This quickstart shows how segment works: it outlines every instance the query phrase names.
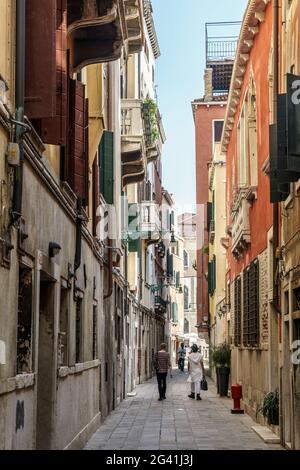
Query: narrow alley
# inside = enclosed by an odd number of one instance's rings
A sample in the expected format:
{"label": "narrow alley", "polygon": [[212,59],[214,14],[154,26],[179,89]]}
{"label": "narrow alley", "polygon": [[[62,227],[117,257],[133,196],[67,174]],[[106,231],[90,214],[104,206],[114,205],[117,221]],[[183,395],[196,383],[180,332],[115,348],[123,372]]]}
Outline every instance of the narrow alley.
{"label": "narrow alley", "polygon": [[198,401],[188,398],[189,388],[187,381],[187,373],[175,372],[172,379],[168,379],[167,399],[163,402],[158,402],[156,378],[136,387],[136,396],[128,398],[114,411],[110,415],[86,445],[85,450],[229,450],[278,450],[282,448],[278,445],[266,445],[255,433],[251,428],[256,423],[247,415],[232,415],[230,411],[232,403],[230,399],[218,397],[213,381],[209,380],[209,392],[202,392],[202,401]]}

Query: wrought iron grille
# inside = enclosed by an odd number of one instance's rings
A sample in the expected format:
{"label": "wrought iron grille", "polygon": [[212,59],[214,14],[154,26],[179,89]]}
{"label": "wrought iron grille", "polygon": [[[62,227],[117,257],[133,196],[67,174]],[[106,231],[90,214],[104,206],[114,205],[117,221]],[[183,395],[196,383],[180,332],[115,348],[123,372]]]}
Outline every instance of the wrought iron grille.
{"label": "wrought iron grille", "polygon": [[244,306],[243,333],[243,340],[244,346],[249,346],[253,347],[258,346],[259,342],[259,264],[257,260],[250,265],[250,266],[244,273],[244,290],[243,288],[244,296]]}
{"label": "wrought iron grille", "polygon": [[242,312],[241,305],[241,278],[239,277],[235,280],[234,285],[234,343],[237,347],[241,345],[241,316]]}

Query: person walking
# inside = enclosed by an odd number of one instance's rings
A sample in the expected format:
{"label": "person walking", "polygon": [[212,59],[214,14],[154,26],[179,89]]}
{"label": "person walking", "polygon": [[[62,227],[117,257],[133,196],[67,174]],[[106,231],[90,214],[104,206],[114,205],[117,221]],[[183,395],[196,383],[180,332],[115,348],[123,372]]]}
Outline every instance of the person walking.
{"label": "person walking", "polygon": [[200,393],[201,381],[205,376],[205,372],[202,353],[201,355],[196,344],[192,344],[191,352],[188,358],[188,366],[189,374],[188,381],[191,385],[191,394],[187,396],[195,400],[195,395],[197,400],[202,400]]}
{"label": "person walking", "polygon": [[186,354],[186,348],[184,347],[184,343],[181,343],[180,347],[177,352],[178,354],[178,366],[180,371],[184,372],[184,366]]}
{"label": "person walking", "polygon": [[156,354],[154,360],[154,367],[156,371],[157,377],[159,396],[159,401],[166,399],[166,391],[167,387],[166,382],[168,371],[170,368],[170,377],[172,377],[172,372],[170,358],[170,354],[166,351],[167,347],[166,343],[162,343],[159,350]]}

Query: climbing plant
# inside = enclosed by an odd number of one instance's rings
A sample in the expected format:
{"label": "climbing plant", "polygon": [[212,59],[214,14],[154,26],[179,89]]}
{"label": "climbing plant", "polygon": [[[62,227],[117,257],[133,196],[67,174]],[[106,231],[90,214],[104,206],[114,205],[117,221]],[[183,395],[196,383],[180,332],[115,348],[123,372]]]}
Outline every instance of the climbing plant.
{"label": "climbing plant", "polygon": [[157,114],[158,108],[156,103],[153,99],[149,98],[144,101],[144,118],[146,122],[145,126],[146,134],[148,133],[150,138],[148,143],[151,144],[155,143],[158,140],[159,134],[158,126],[157,121]]}

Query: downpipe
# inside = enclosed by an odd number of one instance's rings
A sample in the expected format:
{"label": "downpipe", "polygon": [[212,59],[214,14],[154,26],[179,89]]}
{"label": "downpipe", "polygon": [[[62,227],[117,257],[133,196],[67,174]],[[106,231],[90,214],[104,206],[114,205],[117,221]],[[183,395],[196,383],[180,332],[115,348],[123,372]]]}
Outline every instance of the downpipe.
{"label": "downpipe", "polygon": [[20,218],[22,214],[23,179],[24,148],[23,144],[24,126],[22,125],[24,121],[24,107],[25,85],[25,0],[16,0],[16,68],[15,79],[16,83],[15,98],[15,103],[16,111],[15,115],[16,119],[15,128],[15,142],[19,145],[20,157],[20,165],[14,168],[14,181],[11,216],[11,225],[15,224]]}
{"label": "downpipe", "polygon": [[81,198],[77,198],[77,207],[76,228],[76,245],[75,252],[74,269],[75,273],[77,271],[81,264],[82,241],[82,224],[83,220],[82,209],[82,202]]}
{"label": "downpipe", "polygon": [[[273,90],[274,94],[273,99],[274,119],[274,123],[278,123],[277,102],[277,98],[279,91],[279,0],[273,0],[273,30],[274,68],[274,88]],[[277,252],[279,245],[279,210],[280,208],[279,203],[274,203],[273,206],[273,300],[272,305],[279,317],[279,321],[281,321],[281,307],[279,302],[280,280],[278,285],[276,282],[276,274],[278,265]],[[279,363],[279,391],[280,395],[279,402],[279,428],[281,445],[284,445],[283,416],[282,389],[283,384],[282,381],[282,369]]]}

